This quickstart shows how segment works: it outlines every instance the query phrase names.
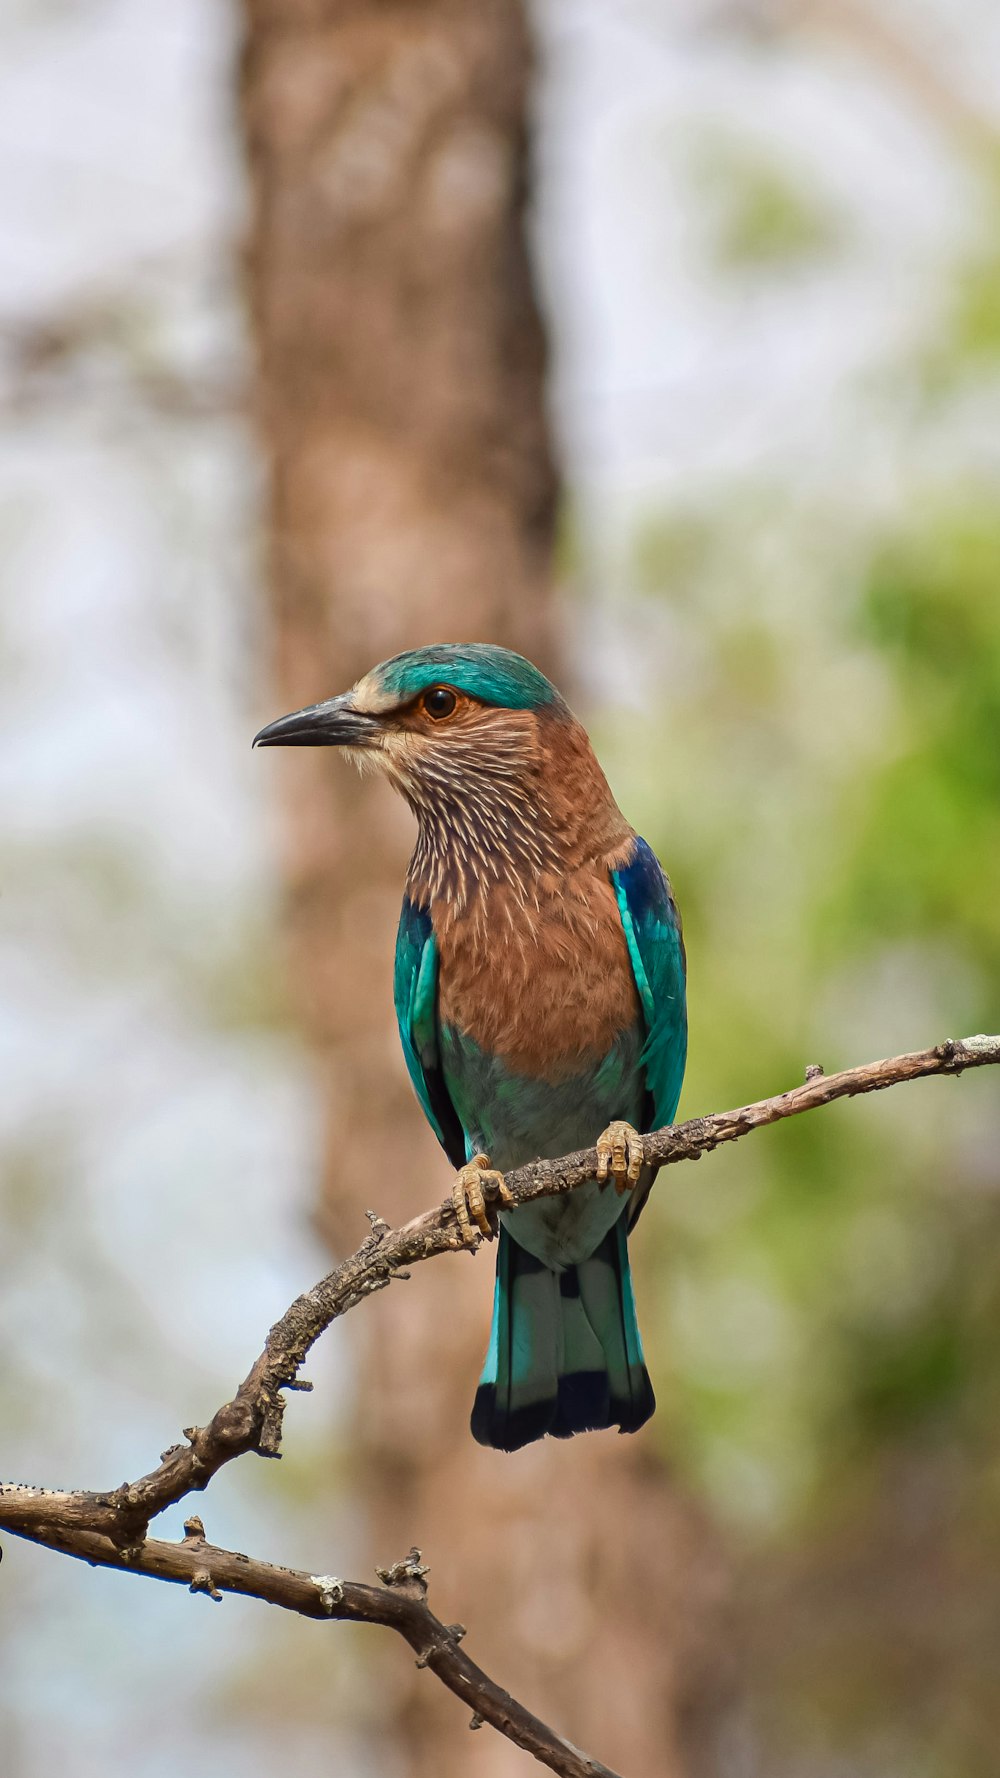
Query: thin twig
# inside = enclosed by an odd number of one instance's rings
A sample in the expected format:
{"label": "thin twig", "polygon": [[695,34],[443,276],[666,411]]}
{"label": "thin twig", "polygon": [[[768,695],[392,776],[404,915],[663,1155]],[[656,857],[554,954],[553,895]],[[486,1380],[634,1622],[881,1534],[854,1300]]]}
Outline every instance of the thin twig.
{"label": "thin twig", "polygon": [[148,1538],[138,1551],[126,1555],[105,1536],[90,1531],[53,1526],[33,1532],[31,1540],[85,1562],[181,1585],[218,1601],[226,1592],[252,1597],[313,1619],[359,1622],[391,1628],[403,1637],[415,1654],[418,1667],[429,1669],[472,1710],[474,1719],[488,1723],[562,1778],[619,1778],[610,1768],[587,1756],[547,1726],[495,1683],[459,1646],[466,1633],[463,1624],[445,1625],[427,1606],[426,1569],[416,1548],[404,1560],[381,1572],[384,1584],[375,1586],[278,1566],[208,1543],[202,1534],[189,1535],[179,1543]]}
{"label": "thin twig", "polygon": [[[198,1520],[189,1521],[189,1536],[179,1545],[148,1538],[149,1521],[190,1493],[203,1490],[221,1466],[248,1451],[278,1457],[286,1389],[300,1386],[297,1374],[311,1347],[331,1323],[415,1263],[463,1246],[450,1200],[394,1231],[373,1214],[371,1234],[357,1251],[293,1304],[271,1329],[263,1351],[235,1394],[204,1427],[186,1429],[186,1444],[171,1446],[153,1472],[108,1492],[66,1492],[0,1484],[0,1528],[87,1561],[186,1584],[213,1597],[226,1591],[246,1593],[313,1616],[349,1617],[397,1628],[430,1668],[486,1721],[567,1778],[607,1778],[607,1769],[570,1746],[506,1694],[458,1650],[457,1638],[430,1613],[415,1558],[385,1573],[383,1588],[330,1581],[320,1603],[317,1579],[206,1545]],[[767,1125],[844,1098],[880,1090],[910,1080],[1000,1064],[1000,1036],[976,1036],[826,1076],[811,1066],[804,1084],[771,1098],[657,1131],[643,1138],[644,1160],[655,1169],[700,1156]],[[554,1160],[537,1162],[508,1173],[504,1179],[516,1205],[573,1190],[594,1176],[598,1159],[593,1148]]]}

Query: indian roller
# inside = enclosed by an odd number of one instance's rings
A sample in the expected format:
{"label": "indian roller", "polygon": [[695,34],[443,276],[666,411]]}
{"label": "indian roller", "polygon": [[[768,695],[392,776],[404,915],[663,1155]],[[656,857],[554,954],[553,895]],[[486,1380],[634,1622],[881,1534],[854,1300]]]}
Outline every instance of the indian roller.
{"label": "indian roller", "polygon": [[[380,769],[408,802],[418,821],[395,948],[394,999],[406,1066],[424,1113],[457,1173],[451,1197],[463,1239],[473,1246],[500,1227],[492,1331],[470,1425],[479,1443],[510,1452],[548,1434],[558,1437],[611,1426],[633,1433],[655,1408],[638,1327],[626,1242],[652,1184],[637,1135],[673,1120],[686,1058],[686,969],[680,917],[667,877],[648,845],[623,818],[582,726],[549,680],[529,660],[496,645],[436,645],[401,654],[376,666],[349,691],[270,723],[254,744],[339,746],[360,769]],[[596,1144],[599,1159],[595,1177],[573,1192],[513,1207],[500,1175],[524,1163]],[[482,1189],[489,1178],[502,1209],[490,1212]]]}

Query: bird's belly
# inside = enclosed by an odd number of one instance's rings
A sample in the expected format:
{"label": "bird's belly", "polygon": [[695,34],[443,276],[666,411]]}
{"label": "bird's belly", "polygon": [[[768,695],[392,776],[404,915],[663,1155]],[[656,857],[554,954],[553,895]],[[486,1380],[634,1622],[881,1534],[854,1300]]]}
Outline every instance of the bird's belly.
{"label": "bird's belly", "polygon": [[[465,1132],[469,1153],[486,1152],[493,1166],[504,1172],[538,1158],[554,1158],[592,1144],[611,1120],[624,1119],[638,1125],[643,1115],[644,1085],[640,1058],[644,1032],[636,1025],[620,1033],[606,1056],[579,1075],[554,1084],[508,1071],[501,1059],[484,1054],[471,1038],[446,1026],[441,1031],[443,1068],[449,1094]],[[602,1190],[594,1180],[559,1198],[544,1199],[505,1214],[502,1219],[512,1237],[552,1269],[559,1270],[589,1256],[620,1215],[624,1202],[611,1185]]]}

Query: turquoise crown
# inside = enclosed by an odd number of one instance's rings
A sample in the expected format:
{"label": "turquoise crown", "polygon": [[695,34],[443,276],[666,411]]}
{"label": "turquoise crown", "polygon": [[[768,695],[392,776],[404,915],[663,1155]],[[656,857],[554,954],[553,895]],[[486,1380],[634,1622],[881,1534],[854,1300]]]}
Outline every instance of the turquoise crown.
{"label": "turquoise crown", "polygon": [[558,692],[544,674],[523,656],[494,644],[448,644],[423,648],[398,655],[380,664],[366,677],[380,692],[403,704],[432,686],[444,683],[487,704],[515,710],[533,709],[561,702]]}

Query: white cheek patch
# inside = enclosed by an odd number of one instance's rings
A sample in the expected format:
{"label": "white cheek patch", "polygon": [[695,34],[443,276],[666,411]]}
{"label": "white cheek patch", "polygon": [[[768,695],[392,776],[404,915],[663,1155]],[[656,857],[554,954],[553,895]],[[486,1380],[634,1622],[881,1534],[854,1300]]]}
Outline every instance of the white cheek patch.
{"label": "white cheek patch", "polygon": [[406,730],[387,730],[383,732],[378,765],[402,781],[411,781],[414,775],[414,767],[421,751],[420,742]]}
{"label": "white cheek patch", "polygon": [[340,749],[341,754],[364,776],[384,774],[400,785],[411,783],[413,776],[414,755],[419,752],[419,743],[415,746],[413,737],[403,731],[385,730],[371,743],[361,748],[345,746]]}
{"label": "white cheek patch", "polygon": [[374,747],[358,748],[343,746],[340,750],[342,757],[357,769],[361,776],[374,775],[387,768],[380,746]]}

